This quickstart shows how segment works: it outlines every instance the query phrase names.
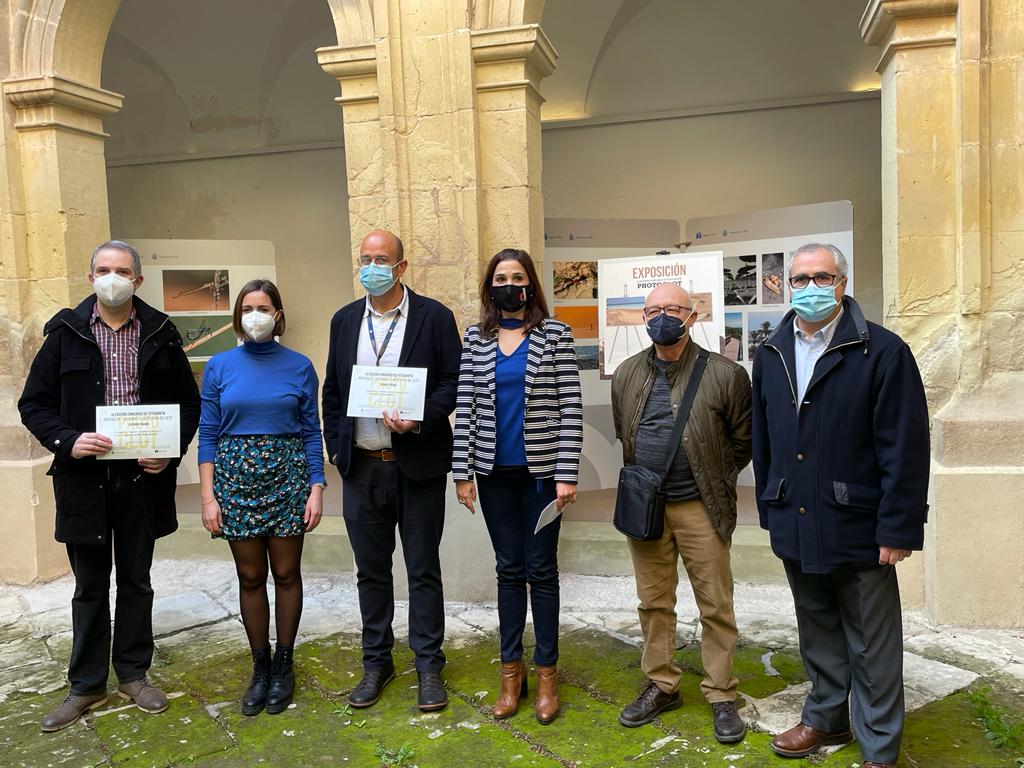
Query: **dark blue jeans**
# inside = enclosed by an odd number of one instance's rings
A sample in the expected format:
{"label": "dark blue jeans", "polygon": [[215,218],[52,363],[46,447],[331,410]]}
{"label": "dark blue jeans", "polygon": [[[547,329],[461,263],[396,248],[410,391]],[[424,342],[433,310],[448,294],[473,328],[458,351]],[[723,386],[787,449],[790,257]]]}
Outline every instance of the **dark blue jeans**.
{"label": "dark blue jeans", "polygon": [[552,479],[539,480],[531,476],[526,467],[496,468],[491,475],[477,475],[480,504],[495,553],[498,591],[498,605],[502,662],[515,661],[523,657],[522,637],[526,623],[528,583],[536,640],[533,662],[542,666],[554,666],[558,660],[559,584],[557,549],[561,518],[556,519],[535,535],[534,528],[544,507],[556,498],[555,484]]}

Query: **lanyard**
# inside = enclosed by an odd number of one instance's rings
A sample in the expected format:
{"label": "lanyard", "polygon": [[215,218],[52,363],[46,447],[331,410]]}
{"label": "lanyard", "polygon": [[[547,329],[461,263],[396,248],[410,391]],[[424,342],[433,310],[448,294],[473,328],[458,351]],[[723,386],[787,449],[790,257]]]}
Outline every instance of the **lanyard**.
{"label": "lanyard", "polygon": [[386,350],[396,326],[401,316],[401,312],[399,309],[391,323],[380,348],[378,350],[375,334],[372,312],[367,315],[368,332],[372,348],[376,358],[376,365],[380,366],[380,361]]}

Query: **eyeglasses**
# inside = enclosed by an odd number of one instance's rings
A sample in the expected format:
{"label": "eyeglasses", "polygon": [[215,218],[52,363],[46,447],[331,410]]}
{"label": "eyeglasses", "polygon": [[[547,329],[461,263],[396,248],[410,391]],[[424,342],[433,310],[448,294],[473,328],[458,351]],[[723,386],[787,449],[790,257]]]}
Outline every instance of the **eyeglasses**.
{"label": "eyeglasses", "polygon": [[838,275],[824,272],[820,272],[813,275],[800,274],[792,276],[788,280],[791,287],[798,290],[807,287],[812,280],[816,286],[821,288],[834,286],[837,282]]}
{"label": "eyeglasses", "polygon": [[391,266],[390,257],[386,255],[378,255],[372,257],[368,255],[362,255],[359,259],[360,266],[367,266],[372,263],[378,266],[382,266],[386,267]]}
{"label": "eyeglasses", "polygon": [[663,307],[652,306],[643,308],[643,315],[646,321],[651,321],[663,313],[670,317],[677,318],[681,317],[685,314],[689,314],[693,309],[690,307],[685,307],[677,305],[667,305]]}

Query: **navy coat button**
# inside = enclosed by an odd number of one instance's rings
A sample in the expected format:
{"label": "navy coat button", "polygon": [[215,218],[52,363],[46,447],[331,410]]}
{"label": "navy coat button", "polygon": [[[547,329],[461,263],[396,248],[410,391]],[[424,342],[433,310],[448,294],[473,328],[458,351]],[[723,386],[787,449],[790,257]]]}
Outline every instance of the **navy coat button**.
{"label": "navy coat button", "polygon": [[802,453],[798,453],[796,457],[796,461],[800,462],[804,461],[804,456]]}
{"label": "navy coat button", "polygon": [[804,515],[808,512],[807,511],[805,507],[800,507],[798,511],[799,511],[799,514]]}

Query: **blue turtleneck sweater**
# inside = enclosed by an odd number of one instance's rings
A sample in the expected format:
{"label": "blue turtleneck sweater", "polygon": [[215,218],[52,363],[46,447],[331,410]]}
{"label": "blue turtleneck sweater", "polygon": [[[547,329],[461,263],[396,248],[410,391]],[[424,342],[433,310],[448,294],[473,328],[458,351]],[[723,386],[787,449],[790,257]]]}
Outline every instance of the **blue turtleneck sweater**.
{"label": "blue turtleneck sweater", "polygon": [[251,342],[213,356],[207,364],[203,376],[198,462],[215,462],[218,439],[223,435],[300,435],[304,443],[311,483],[324,482],[322,442],[318,409],[318,378],[308,358],[273,341],[259,343]]}

